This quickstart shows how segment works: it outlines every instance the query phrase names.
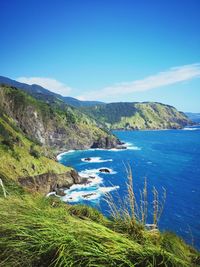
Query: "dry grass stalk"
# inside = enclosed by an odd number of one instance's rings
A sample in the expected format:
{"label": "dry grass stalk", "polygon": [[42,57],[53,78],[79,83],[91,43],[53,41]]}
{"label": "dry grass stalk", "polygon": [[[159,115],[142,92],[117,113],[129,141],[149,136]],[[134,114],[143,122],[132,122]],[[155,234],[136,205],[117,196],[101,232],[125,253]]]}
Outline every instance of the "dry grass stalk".
{"label": "dry grass stalk", "polygon": [[2,179],[0,177],[0,185],[2,188],[4,197],[6,198],[7,195],[6,192]]}
{"label": "dry grass stalk", "polygon": [[140,205],[138,206],[135,195],[132,170],[129,164],[128,166],[129,167],[125,166],[127,174],[127,195],[123,200],[117,192],[117,202],[110,193],[106,194],[105,201],[107,202],[111,216],[114,221],[124,221],[130,225],[139,222],[143,225],[148,227],[149,225],[151,229],[157,228],[159,221],[163,211],[166,198],[166,191],[163,187],[163,192],[161,200],[159,198],[159,194],[156,188],[153,187],[153,224],[147,224],[148,215],[150,207],[148,203],[147,179],[145,177],[144,186],[140,193]]}

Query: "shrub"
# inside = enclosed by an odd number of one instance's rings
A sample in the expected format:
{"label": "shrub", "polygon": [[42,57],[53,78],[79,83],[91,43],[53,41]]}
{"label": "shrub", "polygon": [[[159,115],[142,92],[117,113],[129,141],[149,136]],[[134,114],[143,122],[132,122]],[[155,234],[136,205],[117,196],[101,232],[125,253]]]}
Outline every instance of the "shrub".
{"label": "shrub", "polygon": [[32,144],[30,147],[30,155],[38,159],[40,156],[40,152],[39,151],[35,149],[35,145]]}

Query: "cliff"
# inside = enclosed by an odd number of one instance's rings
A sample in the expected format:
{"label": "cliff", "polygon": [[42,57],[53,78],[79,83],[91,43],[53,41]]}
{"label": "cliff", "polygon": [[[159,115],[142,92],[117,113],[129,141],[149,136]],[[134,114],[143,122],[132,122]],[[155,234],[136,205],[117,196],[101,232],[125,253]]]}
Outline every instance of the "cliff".
{"label": "cliff", "polygon": [[119,142],[116,137],[102,129],[98,128],[94,121],[74,108],[67,106],[60,108],[56,105],[52,106],[48,104],[38,100],[18,89],[6,86],[0,86],[0,177],[8,187],[14,182],[16,187],[21,186],[27,190],[46,194],[53,190],[57,192],[63,187],[69,187],[73,184],[83,182],[77,173],[69,167],[65,167],[54,160],[55,154],[61,151],[71,149],[86,149],[92,147],[98,147],[109,148],[116,147]]}
{"label": "cliff", "polygon": [[142,129],[179,129],[184,127],[184,126],[192,124],[188,117],[183,113],[178,111],[173,107],[171,106],[153,102],[133,103],[127,103],[113,103],[100,105],[96,105],[92,107],[85,107],[81,109],[84,113],[90,116],[97,121],[104,125],[109,129],[131,129],[135,130]]}
{"label": "cliff", "polygon": [[5,186],[8,194],[15,192],[19,193],[23,191],[22,186],[26,191],[37,192],[45,195],[52,191],[59,193],[61,187],[68,187],[75,183],[80,183],[82,180],[75,170],[70,167],[65,167],[49,157],[52,153],[50,151],[31,140],[26,137],[19,127],[18,128],[12,118],[1,112],[0,121],[0,178]]}
{"label": "cliff", "polygon": [[[98,143],[99,139],[101,148],[109,148],[116,147],[119,142],[116,137],[103,129],[98,128],[96,123],[94,120],[83,114],[75,108],[66,105],[61,108],[57,105],[51,105],[36,99],[29,95],[18,89],[5,86],[0,86],[0,107],[4,112],[6,114],[13,119],[17,127],[18,127],[29,137],[47,147],[51,147],[56,153],[70,149],[87,149]],[[101,142],[104,138],[106,142]]]}
{"label": "cliff", "polygon": [[24,188],[31,193],[37,192],[43,195],[47,195],[50,192],[54,192],[59,195],[63,193],[62,189],[64,188],[68,188],[74,184],[79,184],[83,182],[83,178],[80,177],[76,171],[72,169],[73,170],[69,170],[64,173],[57,174],[53,173],[47,173],[41,174],[36,176],[19,178],[18,180],[20,185]]}

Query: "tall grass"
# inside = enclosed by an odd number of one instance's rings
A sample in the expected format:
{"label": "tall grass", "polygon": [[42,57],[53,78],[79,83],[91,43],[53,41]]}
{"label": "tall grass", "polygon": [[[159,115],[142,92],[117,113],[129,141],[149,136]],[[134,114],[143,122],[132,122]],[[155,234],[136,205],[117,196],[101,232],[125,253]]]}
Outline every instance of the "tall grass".
{"label": "tall grass", "polygon": [[[118,210],[116,205],[111,204],[111,195],[110,200],[111,213],[113,217],[112,221],[104,217],[100,212],[93,208],[81,205],[68,205],[62,202],[57,198],[45,198],[39,195],[32,195],[26,194],[20,195],[10,194],[5,197],[0,197],[0,212],[1,216],[0,225],[0,267],[82,267],[151,267],[155,266],[166,267],[180,267],[199,266],[200,262],[200,256],[196,250],[188,246],[179,238],[169,233],[158,233],[147,231],[144,226],[146,221],[147,211],[147,183],[145,182],[143,191],[141,191],[142,197],[146,202],[141,202],[142,208],[142,217],[138,217],[137,213],[140,208],[137,204],[133,188],[133,177],[131,172],[129,172],[128,187],[128,196],[124,202],[118,197],[121,204]],[[156,207],[156,211],[160,210]],[[140,222],[137,218],[141,218]]]}
{"label": "tall grass", "polygon": [[0,187],[2,190],[4,198],[5,197],[7,196],[7,192],[4,186],[2,179],[0,177]]}
{"label": "tall grass", "polygon": [[[148,198],[147,181],[145,178],[143,190],[139,190],[140,196],[139,202],[137,201],[135,191],[132,170],[129,164],[126,168],[127,176],[127,193],[126,197],[122,199],[118,193],[115,200],[110,193],[106,194],[105,201],[107,202],[112,220],[119,223],[123,222],[122,223],[126,222],[126,225],[129,224],[129,227],[133,227],[139,224],[140,228],[149,227],[152,229],[156,229],[161,216],[164,209],[164,205],[166,200],[166,191],[163,187],[163,192],[160,196],[156,188],[154,186],[152,191],[153,195],[153,199],[152,203],[148,203]],[[147,223],[149,218],[150,214],[152,214],[152,218],[149,223]]]}
{"label": "tall grass", "polygon": [[87,207],[84,207],[84,212],[80,212],[80,205],[76,210],[76,206],[72,207],[53,199],[46,199],[36,195],[31,197],[27,195],[22,198],[18,197],[9,197],[0,199],[0,213],[2,218],[0,226],[0,267],[30,267],[45,267],[49,266],[64,267],[81,267],[98,266],[104,267],[119,266],[123,267],[144,266],[188,266],[190,258],[185,260],[161,248],[150,243],[142,245],[125,234],[121,234],[111,229],[112,222],[105,221],[96,213],[90,208],[86,211]]}

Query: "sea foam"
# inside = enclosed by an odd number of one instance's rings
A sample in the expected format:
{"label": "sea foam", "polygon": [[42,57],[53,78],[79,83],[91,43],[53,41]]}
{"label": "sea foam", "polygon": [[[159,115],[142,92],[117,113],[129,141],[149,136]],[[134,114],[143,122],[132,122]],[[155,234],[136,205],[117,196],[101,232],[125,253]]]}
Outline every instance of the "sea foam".
{"label": "sea foam", "polygon": [[[86,178],[90,176],[90,175],[103,174],[116,174],[117,172],[110,168],[104,167],[100,167],[102,168],[94,169],[87,169],[80,172],[79,171],[79,175]],[[99,170],[104,169],[108,170],[108,172],[101,171]]]}
{"label": "sea foam", "polygon": [[111,159],[106,159],[104,160],[100,157],[89,157],[90,160],[87,160],[87,158],[82,158],[81,161],[89,163],[99,163],[110,162],[113,160]]}
{"label": "sea foam", "polygon": [[194,128],[190,127],[192,128],[188,127],[186,127],[181,130],[193,131],[200,130],[200,128]]}
{"label": "sea foam", "polygon": [[58,161],[61,160],[64,155],[75,152],[77,150],[70,150],[66,151],[57,155],[57,157],[56,157]]}
{"label": "sea foam", "polygon": [[127,147],[128,150],[141,150],[141,147],[135,146],[133,143],[127,142],[123,144]]}
{"label": "sea foam", "polygon": [[71,188],[67,190],[65,190],[66,195],[60,198],[65,202],[72,202],[70,203],[80,202],[85,200],[90,201],[95,201],[99,199],[100,197],[109,192],[119,189],[119,186],[114,186],[110,187],[98,187],[93,189],[91,188],[88,190],[71,190]]}

